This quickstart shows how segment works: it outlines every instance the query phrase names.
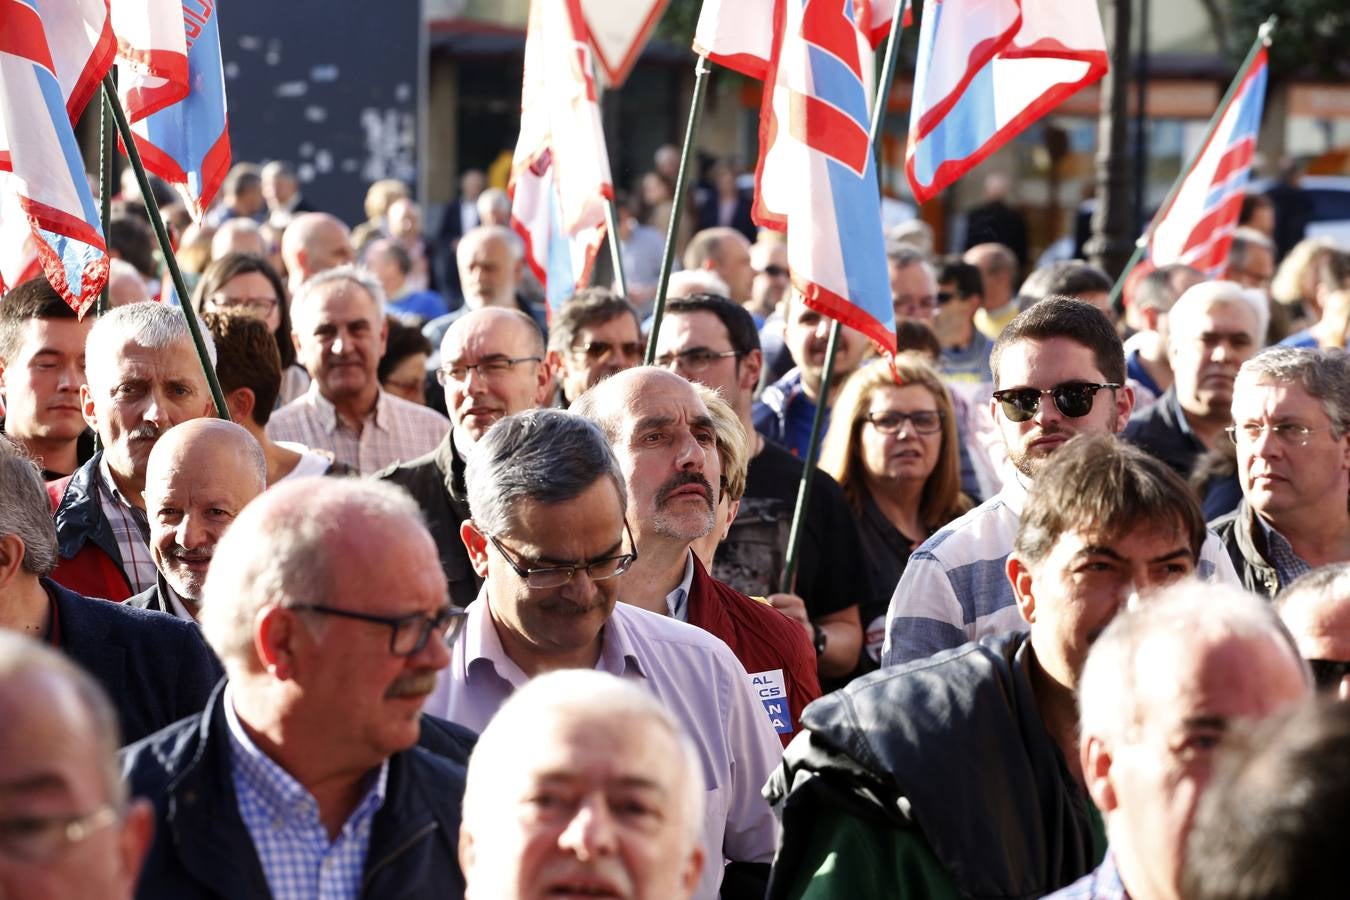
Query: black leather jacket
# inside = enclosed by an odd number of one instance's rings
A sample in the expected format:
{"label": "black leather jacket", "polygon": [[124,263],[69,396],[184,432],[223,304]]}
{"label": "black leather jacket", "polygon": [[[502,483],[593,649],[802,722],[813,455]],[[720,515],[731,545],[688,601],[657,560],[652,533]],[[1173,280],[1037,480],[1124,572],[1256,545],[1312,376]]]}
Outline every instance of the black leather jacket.
{"label": "black leather jacket", "polygon": [[[228,726],[224,710],[222,680],[203,713],[181,721],[123,750],[120,761],[132,796],[148,798],[155,806],[156,824],[154,841],[141,875],[137,897],[146,900],[266,900],[271,894],[249,833],[239,812],[230,770]],[[424,716],[420,745],[391,757],[385,802],[374,817],[359,896],[373,900],[455,900],[464,896],[464,881],[456,858],[466,760],[474,738],[461,727]]]}
{"label": "black leather jacket", "polygon": [[1273,598],[1282,587],[1275,567],[1266,560],[1265,553],[1267,549],[1265,537],[1255,523],[1256,514],[1244,499],[1236,510],[1216,519],[1210,524],[1210,528],[1217,534],[1228,553],[1245,590]]}

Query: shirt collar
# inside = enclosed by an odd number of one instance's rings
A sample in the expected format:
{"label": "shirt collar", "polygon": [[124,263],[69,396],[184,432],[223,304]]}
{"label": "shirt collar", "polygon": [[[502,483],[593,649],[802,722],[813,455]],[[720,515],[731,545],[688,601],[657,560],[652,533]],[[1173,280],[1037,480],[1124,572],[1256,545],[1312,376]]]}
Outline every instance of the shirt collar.
{"label": "shirt collar", "polygon": [[1005,475],[1002,487],[997,496],[1008,508],[1012,512],[1020,518],[1023,512],[1032,480],[1009,462],[1005,470]]}
{"label": "shirt collar", "polygon": [[118,488],[116,482],[112,477],[105,453],[100,456],[98,467],[101,482],[107,494],[119,504],[129,510],[140,510],[131,503]]}
{"label": "shirt collar", "polygon": [[[317,817],[317,803],[309,791],[288,772],[263,752],[251,739],[233,707],[231,684],[227,682],[222,698],[230,741],[232,765],[242,780],[252,788],[272,818],[290,821],[301,811],[312,806]],[[382,806],[386,795],[390,760],[386,758],[381,764],[366,793],[344,825],[344,831]]]}
{"label": "shirt collar", "polygon": [[666,597],[666,604],[670,616],[680,621],[687,621],[688,615],[688,601],[694,573],[693,550],[688,551],[684,574],[682,580]]}
{"label": "shirt collar", "polygon": [[[307,394],[308,399],[320,426],[325,432],[331,434],[336,428],[339,420],[335,406],[322,395],[317,379],[311,379]],[[387,396],[383,389],[377,387],[377,398],[374,408],[365,418],[366,424],[370,424],[383,431],[388,431]]]}

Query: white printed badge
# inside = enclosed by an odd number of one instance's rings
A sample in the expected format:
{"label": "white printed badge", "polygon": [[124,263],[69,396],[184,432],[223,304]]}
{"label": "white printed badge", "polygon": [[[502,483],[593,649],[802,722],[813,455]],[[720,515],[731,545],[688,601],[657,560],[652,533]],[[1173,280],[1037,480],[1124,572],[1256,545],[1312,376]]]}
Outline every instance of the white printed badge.
{"label": "white printed badge", "polygon": [[771,723],[778,734],[790,734],[794,731],[786,688],[785,678],[781,669],[777,669],[749,674],[752,690],[763,705]]}

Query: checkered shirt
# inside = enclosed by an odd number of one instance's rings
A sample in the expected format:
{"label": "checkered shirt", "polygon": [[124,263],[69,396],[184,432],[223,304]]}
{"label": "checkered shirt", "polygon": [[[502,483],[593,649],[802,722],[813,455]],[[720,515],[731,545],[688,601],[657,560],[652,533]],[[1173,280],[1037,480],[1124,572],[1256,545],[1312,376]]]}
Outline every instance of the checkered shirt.
{"label": "checkered shirt", "polygon": [[149,526],[146,512],[130,503],[115,485],[109,470],[106,455],[100,458],[98,483],[99,503],[115,537],[121,559],[121,568],[131,584],[133,593],[139,593],[156,585],[157,570],[149,548]]}
{"label": "checkered shirt", "polygon": [[380,391],[374,409],[365,418],[359,432],[341,419],[332,403],[322,396],[317,382],[312,382],[307,392],[272,414],[266,427],[267,436],[274,441],[293,441],[314,449],[331,452],[338,462],[351,467],[362,474],[371,474],[397,462],[411,460],[434,450],[450,430],[450,421],[435,411]]}
{"label": "checkered shirt", "polygon": [[345,900],[359,896],[374,816],[385,800],[389,763],[385,760],[367,791],[331,844],[316,802],[307,789],[254,745],[234,711],[228,685],[224,699],[230,739],[231,776],[241,816],[249,833],[274,900]]}
{"label": "checkered shirt", "polygon": [[1302,575],[1312,571],[1312,566],[1297,555],[1289,541],[1281,534],[1267,523],[1261,515],[1252,512],[1266,540],[1268,561],[1275,569],[1280,587],[1286,587]]}
{"label": "checkered shirt", "polygon": [[1048,896],[1043,900],[1131,900],[1121,880],[1112,855],[1109,851],[1103,861],[1094,871],[1068,886]]}

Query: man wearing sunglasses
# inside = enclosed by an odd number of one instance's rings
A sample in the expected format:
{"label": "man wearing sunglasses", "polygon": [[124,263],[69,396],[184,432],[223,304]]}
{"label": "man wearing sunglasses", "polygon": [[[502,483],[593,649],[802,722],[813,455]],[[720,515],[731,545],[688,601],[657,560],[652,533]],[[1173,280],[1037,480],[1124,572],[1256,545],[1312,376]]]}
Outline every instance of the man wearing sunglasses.
{"label": "man wearing sunglasses", "polygon": [[401,491],[378,482],[312,477],[279,485],[249,505],[217,546],[201,610],[202,629],[229,674],[201,711],[124,750],[123,771],[130,790],[155,804],[155,841],[139,887],[145,897],[462,897],[464,886],[456,858],[464,768],[473,737],[459,727],[422,716],[422,706],[449,658],[447,644],[463,621],[463,611],[450,605],[431,539],[415,504]]}
{"label": "man wearing sunglasses", "polygon": [[1236,510],[1212,522],[1247,589],[1272,597],[1301,575],[1319,566],[1350,560],[1350,358],[1342,351],[1276,347],[1252,358],[1240,367],[1233,392],[1231,437],[1236,446],[1238,479],[1244,497]]}
{"label": "man wearing sunglasses", "polygon": [[548,362],[558,381],[564,403],[568,405],[593,384],[618,372],[641,363],[645,346],[642,341],[637,311],[629,302],[607,289],[595,287],[581,290],[562,306],[550,324]]}
{"label": "man wearing sunglasses", "polygon": [[1299,578],[1279,595],[1275,601],[1280,617],[1295,639],[1300,653],[1310,666],[1318,689],[1332,694],[1342,701],[1350,700],[1350,563],[1337,563],[1316,569]]}
{"label": "man wearing sunglasses", "polygon": [[553,389],[552,372],[545,359],[544,338],[532,319],[520,310],[489,308],[468,311],[451,325],[442,343],[437,379],[444,386],[446,403],[453,426],[436,450],[379,472],[375,477],[395,483],[409,492],[421,508],[436,545],[453,602],[464,607],[473,601],[481,584],[474,572],[459,536],[460,525],[469,515],[464,477],[466,456],[476,442],[501,418],[546,404]]}
{"label": "man wearing sunglasses", "polygon": [[[708,860],[695,897],[733,897],[761,897],[774,842],[775,821],[759,790],[777,759],[780,746],[760,698],[727,645],[699,628],[619,601],[625,574],[640,556],[625,520],[629,504],[622,471],[599,427],[575,413],[542,408],[503,419],[473,449],[466,473],[472,519],[465,520],[460,533],[484,587],[469,609],[465,628],[453,645],[451,662],[428,706],[431,711],[472,729],[481,730],[510,696],[538,673],[570,668],[596,669],[639,683],[667,705],[696,745],[706,780],[701,842]],[[683,518],[700,504],[686,497],[677,513]],[[716,456],[710,425],[707,449]]]}
{"label": "man wearing sunglasses", "polygon": [[[890,603],[882,664],[891,665],[912,661],[993,633],[1025,629],[1005,567],[1029,489],[1055,452],[1075,434],[1117,434],[1126,425],[1134,397],[1126,383],[1122,341],[1104,313],[1087,303],[1064,297],[1049,297],[1017,316],[1001,334],[990,356],[996,388],[989,408],[1005,443],[1011,467],[1000,492],[929,538],[911,555]],[[1218,569],[1227,580],[1236,578],[1216,539],[1210,537],[1202,552],[1198,572],[1208,579]]]}

